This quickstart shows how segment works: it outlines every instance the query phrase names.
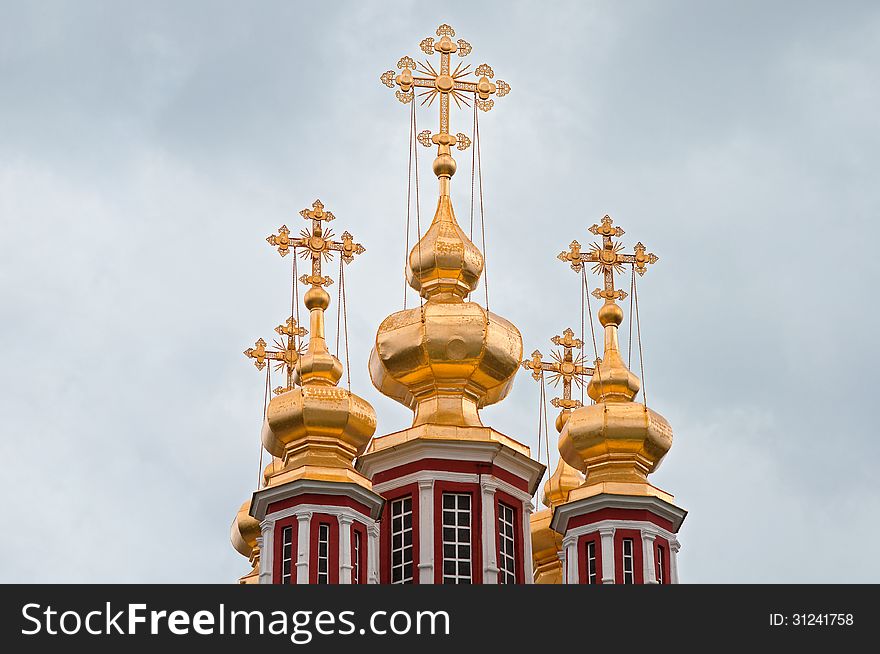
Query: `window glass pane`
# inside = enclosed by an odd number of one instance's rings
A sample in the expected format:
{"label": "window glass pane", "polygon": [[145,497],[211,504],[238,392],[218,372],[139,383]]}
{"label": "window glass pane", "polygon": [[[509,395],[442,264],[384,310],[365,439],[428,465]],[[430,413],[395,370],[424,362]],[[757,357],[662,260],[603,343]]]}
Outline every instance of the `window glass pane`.
{"label": "window glass pane", "polygon": [[499,583],[508,584],[516,583],[516,569],[514,531],[513,525],[515,513],[513,508],[503,503],[498,503],[498,510],[499,554],[498,560],[499,572]]}
{"label": "window glass pane", "polygon": [[392,572],[391,579],[392,583],[412,583],[413,555],[412,506],[412,497],[407,497],[393,501],[391,505],[392,522],[391,527],[391,551]]}
{"label": "window glass pane", "polygon": [[470,545],[471,533],[471,518],[470,514],[471,496],[467,493],[443,493],[441,501],[442,511],[441,521],[444,526],[442,530],[443,560],[443,583],[449,583],[454,584],[471,582],[471,549]]}

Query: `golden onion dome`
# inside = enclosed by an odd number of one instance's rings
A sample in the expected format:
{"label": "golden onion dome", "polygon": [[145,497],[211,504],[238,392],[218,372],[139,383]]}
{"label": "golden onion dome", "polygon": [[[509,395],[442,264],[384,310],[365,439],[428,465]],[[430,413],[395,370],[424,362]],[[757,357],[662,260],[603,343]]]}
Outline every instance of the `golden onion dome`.
{"label": "golden onion dome", "polygon": [[523,352],[521,335],[513,324],[472,302],[444,303],[428,301],[423,308],[399,312],[385,319],[379,327],[369,366],[371,379],[378,390],[412,409],[415,413],[413,426],[428,423],[481,426],[477,409],[501,401],[509,392]]}
{"label": "golden onion dome", "polygon": [[[582,485],[584,478],[580,473],[560,457],[554,472],[545,483],[543,489],[542,503],[549,508],[552,509],[568,501],[570,491]],[[555,422],[556,430],[560,433],[571,416],[571,409],[563,409],[558,415]]]}
{"label": "golden onion dome", "polygon": [[422,307],[395,313],[384,320],[379,327],[369,366],[372,383],[379,391],[414,410],[413,426],[430,423],[463,426],[481,426],[478,409],[500,401],[509,393],[522,356],[522,336],[514,324],[465,299],[476,286],[483,271],[483,255],[457,224],[449,194],[449,181],[456,168],[447,144],[442,144],[433,169],[440,181],[440,198],[431,226],[411,251],[408,259],[407,276],[409,284],[427,300]]}
{"label": "golden onion dome", "polygon": [[[562,550],[562,535],[550,528],[554,508],[567,502],[571,491],[581,486],[584,480],[581,474],[560,458],[554,472],[548,479],[543,488],[542,502],[548,508],[532,513],[530,520],[530,529],[532,541],[535,583],[542,584],[559,584],[562,580],[562,564],[557,554]],[[571,410],[565,409],[557,415],[556,424],[557,431],[561,431],[571,415]]]}
{"label": "golden onion dome", "polygon": [[251,501],[249,500],[242,504],[231,526],[231,541],[234,548],[241,554],[250,560],[253,556],[257,547],[257,538],[261,536],[261,531],[259,522],[249,514]]}
{"label": "golden onion dome", "polygon": [[563,548],[562,540],[564,536],[550,528],[553,512],[549,508],[534,512],[530,516],[530,531],[532,546],[534,580],[535,584],[562,584],[562,563],[559,557],[559,553]]}
{"label": "golden onion dome", "polygon": [[672,428],[660,414],[633,400],[640,387],[639,379],[626,367],[620,355],[617,330],[623,318],[620,308],[609,299],[598,313],[604,331],[604,354],[587,388],[588,395],[597,403],[574,410],[564,426],[559,441],[559,450],[563,459],[574,468],[586,474],[585,486],[606,482],[647,483],[646,477],[654,470],[671,447],[672,441]]}
{"label": "golden onion dome", "polygon": [[462,301],[477,285],[483,270],[484,260],[479,250],[463,231],[456,221],[450,197],[440,196],[434,219],[426,233],[409,253],[407,272],[407,282],[426,299],[434,298],[440,301]]}
{"label": "golden onion dome", "polygon": [[268,452],[282,460],[283,469],[272,474],[281,482],[304,478],[332,481],[352,481],[369,488],[371,483],[354,470],[353,461],[366,447],[376,428],[376,413],[368,402],[347,390],[336,385],[342,374],[342,364],[327,349],[324,334],[324,312],[329,304],[329,295],[319,285],[313,285],[305,294],[305,303],[310,312],[310,339],[306,353],[299,360],[294,379],[303,385],[292,388],[274,397],[269,403],[262,433],[262,442]]}
{"label": "golden onion dome", "polygon": [[555,471],[544,484],[543,491],[542,501],[544,505],[551,509],[568,501],[570,491],[581,486],[584,481],[583,476],[575,469],[567,463],[564,459],[560,458]]}

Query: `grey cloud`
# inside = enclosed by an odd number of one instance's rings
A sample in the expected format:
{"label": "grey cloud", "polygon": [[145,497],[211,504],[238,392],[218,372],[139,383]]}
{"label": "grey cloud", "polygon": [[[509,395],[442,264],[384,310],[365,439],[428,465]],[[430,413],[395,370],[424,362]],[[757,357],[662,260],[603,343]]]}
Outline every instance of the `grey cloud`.
{"label": "grey cloud", "polygon": [[[256,482],[263,379],[238,353],[289,313],[289,267],[261,240],[281,224],[299,225],[298,211],[319,196],[368,249],[347,271],[353,388],[376,406],[382,432],[406,426],[409,412],[372,389],[365,366],[377,325],[402,304],[408,111],[377,78],[444,20],[474,45],[473,59],[489,62],[514,91],[482,118],[490,308],[517,324],[528,352],[568,326],[580,330],[579,279],[554,256],[606,213],[662,258],[639,285],[648,399],[675,427],[675,445],[653,480],[691,511],[682,530],[681,570],[684,581],[878,581],[880,568],[871,553],[880,494],[873,467],[878,451],[872,412],[879,315],[872,303],[880,264],[871,249],[878,236],[878,85],[880,11],[870,3],[514,3],[454,3],[446,13],[413,2],[391,11],[380,3],[264,3],[244,10],[239,3],[0,3],[0,349],[1,489],[11,511],[29,523],[0,545],[0,579],[7,581],[233,581],[246,565],[228,544],[228,524]],[[537,387],[523,374],[506,402],[483,411],[484,421],[536,448]],[[470,158],[463,154],[453,191],[459,220],[468,223]],[[428,151],[421,151],[421,221],[429,221],[435,200]],[[847,557],[814,547],[831,532]],[[422,110],[419,125],[433,129],[434,115]],[[470,113],[453,117],[466,132]]]}

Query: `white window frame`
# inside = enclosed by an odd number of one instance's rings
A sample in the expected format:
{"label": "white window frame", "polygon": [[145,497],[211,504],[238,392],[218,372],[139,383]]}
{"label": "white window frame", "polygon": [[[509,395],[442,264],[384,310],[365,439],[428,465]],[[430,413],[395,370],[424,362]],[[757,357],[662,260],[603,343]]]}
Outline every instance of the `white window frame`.
{"label": "white window frame", "polygon": [[622,541],[622,552],[623,574],[623,584],[634,584],[634,540],[631,538],[624,538]]}
{"label": "white window frame", "polygon": [[316,583],[319,584],[329,584],[329,547],[330,525],[326,523],[319,523],[318,525]]}
{"label": "white window frame", "polygon": [[[473,584],[472,508],[473,504],[471,493],[462,493],[450,492],[443,493],[441,502],[443,535],[442,539],[443,555],[442,584]],[[447,567],[448,562],[455,568],[454,573],[447,573]],[[453,498],[452,507],[447,507],[447,498]],[[447,556],[447,550],[452,547],[453,557]],[[452,529],[451,539],[446,531]],[[467,572],[463,573],[462,568],[466,568]]]}
{"label": "white window frame", "polygon": [[516,513],[513,507],[499,501],[498,506],[498,529],[499,535],[498,546],[499,550],[498,555],[499,575],[498,584],[516,584],[516,552],[515,529]]}
{"label": "white window frame", "polygon": [[[413,539],[414,535],[412,527],[413,513],[413,499],[411,495],[392,501],[390,513],[391,517],[391,584],[412,584],[414,580]],[[394,560],[397,553],[400,553],[400,562],[395,564]],[[409,527],[406,526],[406,517],[409,517]],[[399,536],[399,546],[395,543]],[[407,536],[409,536],[409,544],[407,544]],[[409,567],[409,572],[407,575],[407,567]]]}
{"label": "white window frame", "polygon": [[292,579],[293,560],[292,551],[292,538],[293,530],[292,526],[283,527],[282,534],[282,539],[281,584],[292,584]]}
{"label": "white window frame", "polygon": [[587,584],[594,585],[598,583],[598,574],[596,552],[596,540],[590,540],[586,542],[586,572]]}

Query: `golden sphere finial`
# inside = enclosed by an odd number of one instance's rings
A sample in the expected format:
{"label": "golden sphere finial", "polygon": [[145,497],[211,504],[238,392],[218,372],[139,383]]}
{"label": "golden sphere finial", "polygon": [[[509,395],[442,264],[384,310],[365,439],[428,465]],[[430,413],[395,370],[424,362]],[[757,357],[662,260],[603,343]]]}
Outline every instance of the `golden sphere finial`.
{"label": "golden sphere finial", "polygon": [[602,326],[605,327],[612,324],[618,326],[623,322],[623,310],[614,302],[606,300],[605,304],[599,309],[598,316],[599,320]]}
{"label": "golden sphere finial", "polygon": [[437,156],[433,162],[433,173],[439,178],[443,177],[450,178],[456,173],[457,165],[453,157],[449,153],[444,153]]}
{"label": "golden sphere finial", "polygon": [[321,286],[313,285],[304,295],[304,303],[307,309],[311,310],[316,308],[326,310],[329,306],[330,300],[330,296]]}

